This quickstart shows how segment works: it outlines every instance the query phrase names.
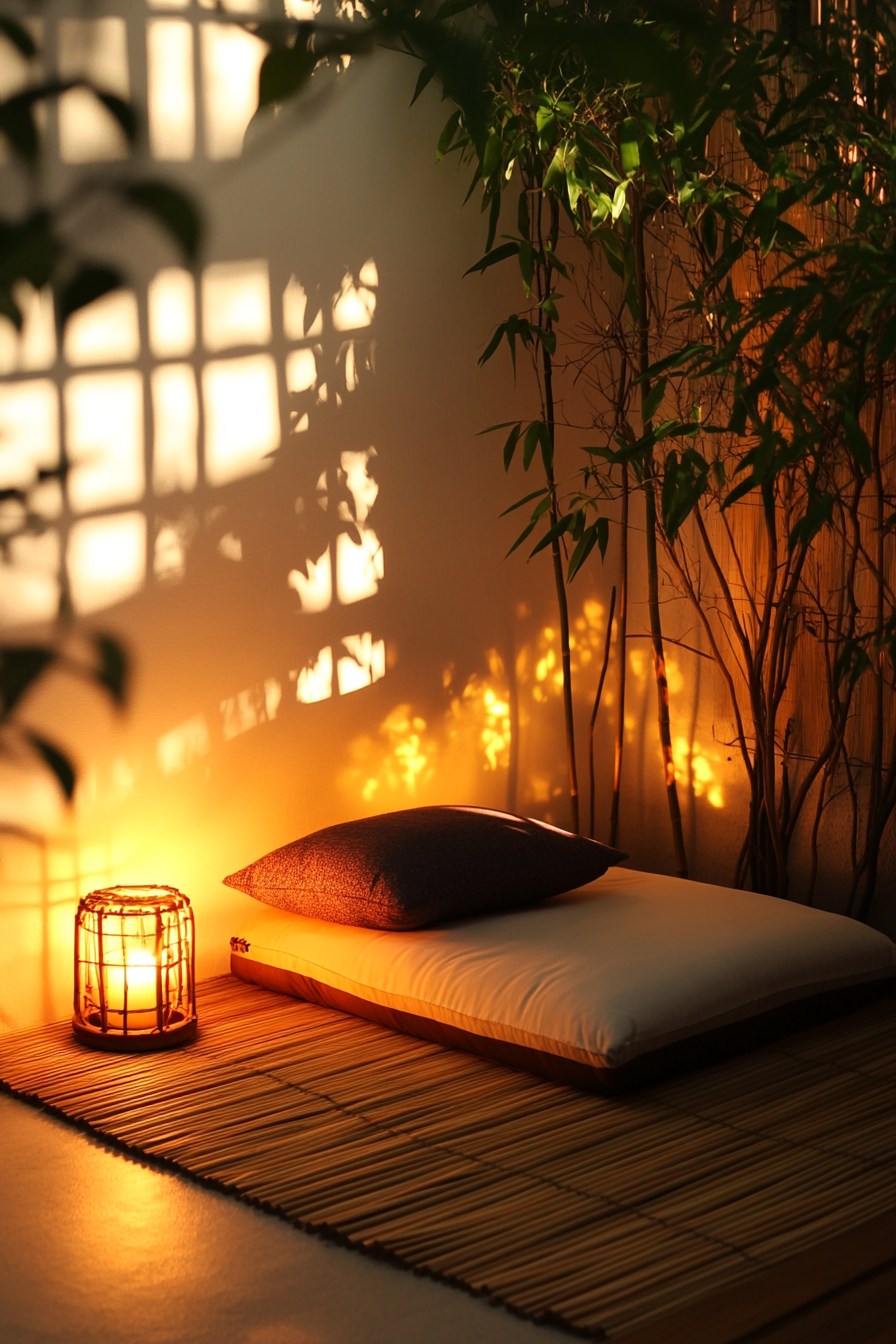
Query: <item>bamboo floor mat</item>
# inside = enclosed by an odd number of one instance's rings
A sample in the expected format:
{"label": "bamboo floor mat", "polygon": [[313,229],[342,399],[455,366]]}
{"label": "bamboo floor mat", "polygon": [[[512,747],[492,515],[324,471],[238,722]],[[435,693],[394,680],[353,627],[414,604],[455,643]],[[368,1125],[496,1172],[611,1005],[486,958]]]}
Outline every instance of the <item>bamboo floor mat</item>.
{"label": "bamboo floor mat", "polygon": [[288,1219],[490,1297],[531,1319],[551,1322],[592,1339],[616,1339],[896,1207],[896,1002],[889,1001],[702,1071],[620,1099],[591,1095],[224,976],[199,986],[200,1037],[185,1049],[144,1056],[107,1054],[79,1047],[66,1022],[1,1041],[0,1072],[5,1087],[156,1161],[166,1162]]}

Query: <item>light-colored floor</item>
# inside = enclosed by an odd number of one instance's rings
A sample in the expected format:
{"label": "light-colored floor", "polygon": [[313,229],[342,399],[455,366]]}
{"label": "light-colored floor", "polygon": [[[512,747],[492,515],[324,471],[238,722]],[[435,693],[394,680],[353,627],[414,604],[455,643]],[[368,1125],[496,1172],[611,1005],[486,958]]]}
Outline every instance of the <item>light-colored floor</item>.
{"label": "light-colored floor", "polygon": [[169,1172],[155,1170],[8,1096],[0,1096],[0,1340],[5,1344],[249,1344],[517,1344],[545,1344],[570,1338],[564,1333],[527,1323],[464,1293],[304,1233],[275,1218]]}

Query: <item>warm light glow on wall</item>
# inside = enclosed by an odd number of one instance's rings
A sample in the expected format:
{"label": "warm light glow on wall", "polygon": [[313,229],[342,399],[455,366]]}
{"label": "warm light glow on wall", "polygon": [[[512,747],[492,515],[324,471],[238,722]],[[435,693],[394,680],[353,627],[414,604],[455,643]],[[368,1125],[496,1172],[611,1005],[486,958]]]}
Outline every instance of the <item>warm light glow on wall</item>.
{"label": "warm light glow on wall", "polygon": [[36,470],[56,466],[59,458],[59,428],[58,395],[55,385],[46,378],[3,384],[0,399],[0,478],[5,486],[23,488],[29,484]]}
{"label": "warm light glow on wall", "polygon": [[[104,17],[97,19],[60,19],[57,28],[57,67],[61,79],[86,77],[98,86],[125,99],[130,96],[125,19],[118,17]],[[58,100],[59,140],[60,156],[65,162],[82,163],[126,158],[128,151],[127,141],[119,125],[102,104],[86,89],[76,88],[62,94]]]}
{"label": "warm light glow on wall", "polygon": [[202,288],[203,341],[206,348],[215,352],[243,345],[267,345],[271,339],[270,287],[267,261],[254,260],[217,264],[206,267],[203,273]]}
{"label": "warm light glow on wall", "polygon": [[154,431],[153,470],[153,486],[157,495],[162,496],[177,491],[191,492],[197,484],[197,448],[199,411],[195,375],[191,366],[186,364],[170,364],[157,367],[151,375],[151,385]]}
{"label": "warm light glow on wall", "polygon": [[360,545],[349,535],[342,532],[337,539],[337,596],[340,603],[346,605],[365,599],[375,594],[384,575],[384,561],[382,548],[374,530],[365,524],[378,493],[378,486],[368,471],[368,464],[376,454],[374,448],[363,452],[345,451],[340,455],[344,484],[352,496],[353,504],[351,509],[346,501],[340,501],[339,516],[343,521],[353,522],[360,536]]}
{"label": "warm light glow on wall", "polygon": [[218,160],[237,156],[241,153],[244,134],[257,105],[258,73],[268,49],[267,45],[241,28],[232,25],[207,22],[200,26],[200,45],[205,117],[205,149],[209,159]]}
{"label": "warm light glow on wall", "polygon": [[80,375],[69,379],[63,387],[68,451],[74,466],[69,475],[68,490],[73,509],[78,512],[139,501],[144,486],[142,378],[135,370]]}
{"label": "warm light glow on wall", "polygon": [[158,582],[168,585],[182,581],[186,573],[187,553],[191,531],[186,518],[173,522],[161,522],[156,533],[153,555],[153,573]]}
{"label": "warm light glow on wall", "polygon": [[164,775],[171,775],[183,771],[195,760],[210,752],[211,742],[207,721],[202,714],[192,717],[164,735],[157,741],[157,764]]}
{"label": "warm light glow on wall", "polygon": [[222,485],[270,467],[268,456],[280,445],[280,433],[276,367],[271,355],[261,354],[241,358],[211,362],[203,369],[203,394],[206,422],[206,474],[210,485]]}
{"label": "warm light glow on wall", "polygon": [[284,333],[289,340],[300,340],[306,337],[317,336],[323,334],[323,310],[317,312],[306,329],[305,320],[308,301],[303,287],[293,274],[284,290],[282,304]]}
{"label": "warm light glow on wall", "polygon": [[705,750],[698,741],[689,742],[685,737],[677,737],[673,745],[676,768],[676,780],[683,786],[689,786],[696,798],[704,798],[711,807],[718,809],[724,807],[724,795],[717,778],[717,769],[724,759],[722,752],[714,748]]}
{"label": "warm light glow on wall", "polygon": [[[428,781],[435,771],[432,763],[433,745],[426,740],[427,722],[414,712],[409,704],[395,706],[380,726],[379,735],[385,746],[375,772],[364,781],[361,794],[366,803],[398,794],[413,800],[420,785]],[[355,752],[363,758],[371,756],[371,749],[377,750],[368,738],[355,745]]]}
{"label": "warm light glow on wall", "polygon": [[345,273],[340,292],[333,300],[332,308],[333,326],[338,331],[345,331],[357,329],[370,325],[373,320],[376,304],[376,294],[364,285],[356,287],[350,273]]}
{"label": "warm light glow on wall", "polygon": [[190,355],[195,348],[196,338],[194,281],[191,273],[180,267],[167,267],[157,272],[149,284],[147,294],[148,308],[149,340],[152,353],[159,358],[176,358]]}
{"label": "warm light glow on wall", "polygon": [[249,731],[263,723],[275,721],[282,695],[282,688],[277,678],[267,678],[263,684],[251,687],[221,702],[220,708],[222,715],[224,740],[228,741]]}
{"label": "warm light glow on wall", "polygon": [[288,392],[299,393],[313,389],[317,383],[317,364],[314,350],[309,348],[303,348],[289,352],[286,359],[286,384]]}
{"label": "warm light glow on wall", "polygon": [[154,158],[185,161],[192,159],[195,147],[195,107],[193,61],[193,27],[188,22],[177,19],[151,20],[147,25],[147,95],[150,147]]}
{"label": "warm light glow on wall", "polygon": [[306,704],[316,703],[330,698],[332,694],[333,670],[332,648],[326,647],[320,651],[313,663],[299,670],[296,676],[296,695],[299,702]]}
{"label": "warm light glow on wall", "polygon": [[143,586],[146,563],[146,520],[140,512],[130,512],[83,520],[74,524],[69,535],[67,562],[74,608],[80,615],[96,611],[129,597]]}
{"label": "warm light glow on wall", "polygon": [[337,594],[340,604],[347,605],[372,597],[377,591],[384,574],[384,562],[383,551],[375,532],[371,529],[359,526],[362,544],[358,545],[346,534],[340,534],[337,539],[336,549],[337,561]]}
{"label": "warm light glow on wall", "polygon": [[79,366],[102,364],[131,363],[140,354],[140,342],[136,295],[129,290],[116,290],[75,313],[67,324],[63,348],[64,358],[70,365]]}
{"label": "warm light glow on wall", "polygon": [[51,367],[56,357],[56,335],[52,294],[48,289],[37,291],[29,285],[21,284],[15,287],[15,297],[23,316],[22,332],[17,332],[12,322],[5,316],[0,317],[0,375],[43,370]]}
{"label": "warm light glow on wall", "polygon": [[19,625],[34,621],[52,621],[58,613],[60,591],[59,574],[61,551],[58,533],[52,529],[36,535],[23,535],[9,541],[9,561],[0,561],[0,622],[9,625]]}
{"label": "warm light glow on wall", "polygon": [[337,667],[339,695],[344,695],[363,688],[374,683],[385,675],[385,645],[383,640],[374,641],[370,631],[363,634],[345,637],[342,641],[342,646],[347,652],[348,656],[339,658]]}
{"label": "warm light glow on wall", "polygon": [[297,569],[290,571],[288,578],[288,585],[295,590],[300,599],[302,611],[311,613],[328,610],[332,599],[332,579],[330,554],[328,549],[314,562],[306,561],[307,576]]}

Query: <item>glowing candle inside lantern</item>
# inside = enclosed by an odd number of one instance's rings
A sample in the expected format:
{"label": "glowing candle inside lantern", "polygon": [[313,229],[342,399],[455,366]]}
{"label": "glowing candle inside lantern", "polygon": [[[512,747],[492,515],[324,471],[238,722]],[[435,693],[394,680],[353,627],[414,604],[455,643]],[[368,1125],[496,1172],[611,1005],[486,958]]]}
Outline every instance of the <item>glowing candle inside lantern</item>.
{"label": "glowing candle inside lantern", "polygon": [[[110,1012],[123,1013],[126,1006],[129,1017],[133,1013],[150,1011],[155,1013],[157,1001],[157,963],[153,953],[145,949],[131,949],[125,953],[123,964],[107,964],[107,1004]],[[127,991],[127,999],[125,1004],[125,991]]]}

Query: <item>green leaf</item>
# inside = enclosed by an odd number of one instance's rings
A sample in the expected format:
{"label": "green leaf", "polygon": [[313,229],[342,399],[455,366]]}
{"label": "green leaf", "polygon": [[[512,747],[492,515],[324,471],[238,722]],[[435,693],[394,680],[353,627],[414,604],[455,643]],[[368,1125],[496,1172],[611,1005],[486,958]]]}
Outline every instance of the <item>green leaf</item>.
{"label": "green leaf", "polygon": [[420,71],[413,96],[411,100],[411,107],[415,103],[432,80],[436,73],[436,67],[433,65],[424,65]]}
{"label": "green leaf", "polygon": [[464,277],[477,272],[482,272],[501,261],[516,255],[520,252],[520,243],[515,240],[501,244],[490,251],[464,273]]}
{"label": "green leaf", "polygon": [[[542,487],[517,501],[502,512],[499,516],[504,517],[522,507],[526,504],[537,498],[547,498],[547,503],[546,508],[550,503],[550,492],[546,487]],[[544,509],[534,511],[532,517],[536,522]]]}
{"label": "green leaf", "polygon": [[547,433],[547,427],[540,421],[532,421],[526,433],[523,448],[523,464],[524,470],[528,470],[541,440],[540,435],[542,429]]}
{"label": "green leaf", "polygon": [[760,242],[762,256],[767,255],[774,246],[780,220],[778,188],[771,187],[763,195],[752,212],[749,221],[750,228],[755,230]]}
{"label": "green leaf", "polygon": [[[504,557],[506,559],[529,537],[537,524],[538,519],[532,519],[526,526],[517,538]],[[548,503],[550,502],[548,497]]]}
{"label": "green leaf", "polygon": [[646,372],[646,378],[652,381],[660,374],[671,370],[689,362],[702,355],[711,353],[712,347],[702,343],[690,344],[683,349],[667,356],[651,365]]}
{"label": "green leaf", "polygon": [[29,731],[24,735],[55,776],[67,799],[72,799],[76,781],[75,771],[69,759],[53,744],[38,734]]}
{"label": "green leaf", "polygon": [[[462,115],[460,110],[456,110],[448,119],[438,140],[436,151],[437,160],[441,160],[448,152],[457,132]],[[477,170],[477,178],[473,181],[478,180],[479,173]]]}
{"label": "green leaf", "polygon": [[757,487],[758,483],[752,472],[749,476],[740,482],[733,488],[725,498],[721,506],[723,510],[727,509],[732,506],[740,499],[752,490]]}
{"label": "green leaf", "polygon": [[510,466],[522,431],[522,426],[521,422],[517,422],[512,428],[505,442],[503,450],[503,459],[505,472],[509,471]]}
{"label": "green leaf", "polygon": [[483,180],[487,183],[500,168],[501,162],[502,141],[500,135],[492,130],[486,141],[482,157],[482,172]]}
{"label": "green leaf", "polygon": [[518,422],[507,421],[509,422],[500,422],[485,428],[477,432],[477,437],[483,436],[499,429],[505,429]]}
{"label": "green leaf", "polygon": [[540,306],[542,310],[548,318],[555,322],[559,321],[559,311],[555,300],[561,296],[554,292],[545,297]]}
{"label": "green leaf", "polygon": [[709,465],[694,449],[688,449],[679,457],[674,450],[669,453],[665,463],[661,494],[661,504],[663,529],[670,542],[675,541],[682,525],[696,506],[705,491],[708,479]]}
{"label": "green leaf", "polygon": [[640,166],[640,155],[638,143],[638,131],[637,124],[632,117],[626,117],[623,122],[620,135],[620,157],[623,174],[628,178],[634,176]]}
{"label": "green leaf", "polygon": [[[478,362],[480,366],[485,364],[494,355],[498,348],[507,331],[507,322],[498,325],[495,329],[485,349],[479,358]],[[511,345],[511,350],[514,368],[515,372],[515,348]]]}
{"label": "green leaf", "polygon": [[653,385],[645,399],[642,408],[642,421],[645,426],[652,420],[663,400],[667,386],[666,378],[662,378]]}
{"label": "green leaf", "polygon": [[57,320],[61,329],[72,314],[98,298],[121,286],[124,282],[124,278],[120,271],[111,267],[86,263],[81,265],[75,273],[59,291],[57,295]]}
{"label": "green leaf", "polygon": [[[489,214],[489,221],[486,244],[486,252],[491,251],[500,218],[502,199],[500,188],[496,186],[491,195],[491,204]],[[483,203],[488,199],[487,190]]]}
{"label": "green leaf", "polygon": [[609,537],[609,520],[600,516],[592,525],[584,530],[577,543],[570,558],[567,571],[567,582],[571,582],[582,567],[597,543],[602,560],[605,558]]}
{"label": "green leaf", "polygon": [[808,547],[824,526],[830,522],[833,513],[834,497],[826,493],[819,493],[812,499],[806,513],[794,526],[789,535],[789,547],[791,551],[798,546]]}
{"label": "green leaf", "polygon": [[128,185],[123,192],[125,199],[133,206],[152,216],[172,237],[179,245],[187,261],[195,260],[202,239],[203,227],[198,208],[190,197],[179,189],[161,181],[144,181]]}
{"label": "green leaf", "polygon": [[622,181],[616,188],[612,199],[611,210],[611,219],[615,222],[619,219],[626,207],[627,201],[627,181]]}
{"label": "green leaf", "polygon": [[849,410],[843,409],[843,423],[846,440],[853,457],[860,470],[866,475],[870,474],[872,468],[871,449],[867,436],[853,414]]}
{"label": "green leaf", "polygon": [[873,664],[868,654],[856,640],[850,640],[845,644],[838,657],[835,664],[834,675],[838,685],[842,683],[845,678],[848,682],[851,691],[863,675],[872,668]]}
{"label": "green leaf", "polygon": [[567,532],[571,531],[573,524],[573,514],[566,514],[555,523],[539,541],[529,554],[529,560],[551,545]]}

